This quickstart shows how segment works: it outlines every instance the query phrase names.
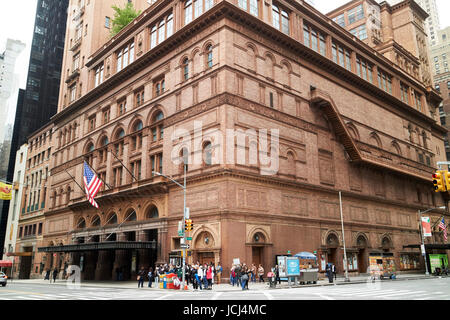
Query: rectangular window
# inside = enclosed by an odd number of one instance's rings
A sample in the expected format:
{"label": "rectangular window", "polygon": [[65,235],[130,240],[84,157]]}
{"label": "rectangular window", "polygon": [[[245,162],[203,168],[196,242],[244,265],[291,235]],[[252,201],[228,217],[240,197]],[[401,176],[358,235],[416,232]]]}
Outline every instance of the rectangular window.
{"label": "rectangular window", "polygon": [[350,25],[364,18],[364,9],[362,4],[358,6],[348,11],[348,20]]}
{"label": "rectangular window", "polygon": [[408,103],[409,102],[408,97],[408,88],[405,84],[401,83],[401,99],[404,103]]}
{"label": "rectangular window", "polygon": [[76,84],[74,85],[73,86],[69,88],[70,94],[70,103],[74,102],[76,99],[76,88],[77,88]]}
{"label": "rectangular window", "polygon": [[319,38],[320,40],[320,53],[324,56],[326,56],[326,39],[324,35],[320,34]]}
{"label": "rectangular window", "polygon": [[119,116],[125,114],[126,112],[126,100],[121,100],[123,101],[118,102],[118,114]]}
{"label": "rectangular window", "polygon": [[106,28],[110,28],[110,18],[106,16],[105,19],[105,26]]}
{"label": "rectangular window", "polygon": [[316,31],[312,29],[311,32],[311,48],[315,51],[317,52],[318,50],[318,35]]}
{"label": "rectangular window", "polygon": [[95,128],[96,117],[95,115],[89,118],[89,131],[93,131]]}
{"label": "rectangular window", "polygon": [[304,45],[308,47],[310,47],[310,34],[309,27],[306,25],[304,25]]}
{"label": "rectangular window", "polygon": [[103,111],[103,124],[105,124],[109,122],[110,118],[110,110],[109,108]]}
{"label": "rectangular window", "polygon": [[143,89],[139,90],[139,91],[135,93],[135,105],[136,107],[141,106],[144,102],[144,89]]}
{"label": "rectangular window", "polygon": [[95,87],[96,87],[102,83],[104,78],[104,65],[103,63],[95,69]]}
{"label": "rectangular window", "polygon": [[335,22],[342,27],[345,27],[345,18],[344,14],[342,14],[338,16],[333,19],[334,23]]}
{"label": "rectangular window", "polygon": [[134,46],[134,41],[124,47],[116,53],[117,57],[117,72],[119,72],[130,64],[134,62],[135,51]]}
{"label": "rectangular window", "polygon": [[368,38],[367,33],[367,29],[365,24],[364,24],[360,26],[349,31],[353,34],[353,35],[357,37],[361,40],[364,40]]}
{"label": "rectangular window", "polygon": [[338,62],[337,55],[337,46],[334,42],[332,45],[332,60],[336,63]]}

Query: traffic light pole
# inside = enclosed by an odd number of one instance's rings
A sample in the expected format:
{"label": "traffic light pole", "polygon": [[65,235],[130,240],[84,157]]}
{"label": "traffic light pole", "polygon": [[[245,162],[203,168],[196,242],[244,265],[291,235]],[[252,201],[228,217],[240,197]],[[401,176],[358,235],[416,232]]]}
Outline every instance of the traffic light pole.
{"label": "traffic light pole", "polygon": [[[182,226],[186,225],[185,224],[186,218],[186,163],[184,163],[184,188],[183,186],[184,196],[183,215],[183,221]],[[182,266],[182,290],[186,289],[185,288],[185,271],[186,255],[186,251],[185,246],[182,250],[183,257],[182,258],[183,261]],[[186,230],[185,229],[183,233],[183,237],[184,239],[183,244],[186,244]]]}
{"label": "traffic light pole", "polygon": [[[165,177],[165,178],[169,179],[177,185],[183,189],[184,196],[183,207],[183,219],[182,226],[185,226],[186,216],[186,177],[187,165],[185,162],[184,167],[184,185],[182,185],[173,179],[161,173],[153,171],[153,175],[154,174]],[[182,247],[182,256],[183,254],[182,261],[182,290],[186,289],[185,288],[185,277],[186,249]],[[183,243],[185,246],[186,242],[186,230],[184,230],[183,235],[183,239],[184,239]]]}

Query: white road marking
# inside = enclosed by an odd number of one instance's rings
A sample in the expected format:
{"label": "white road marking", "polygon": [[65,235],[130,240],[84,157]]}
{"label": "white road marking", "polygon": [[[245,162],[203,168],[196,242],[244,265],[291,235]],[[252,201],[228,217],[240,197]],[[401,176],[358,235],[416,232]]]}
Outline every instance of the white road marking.
{"label": "white road marking", "polygon": [[325,295],[318,293],[316,294],[321,298],[325,300],[337,300],[333,298],[326,295]]}
{"label": "white road marking", "polygon": [[274,300],[274,298],[269,292],[261,291],[259,292],[262,293],[266,296],[266,298],[269,300]]}
{"label": "white road marking", "polygon": [[173,294],[168,294],[164,295],[154,300],[162,300],[167,298],[171,296],[173,296]]}
{"label": "white road marking", "polygon": [[212,296],[211,300],[216,300],[224,293],[222,292],[219,292],[215,293],[213,297]]}

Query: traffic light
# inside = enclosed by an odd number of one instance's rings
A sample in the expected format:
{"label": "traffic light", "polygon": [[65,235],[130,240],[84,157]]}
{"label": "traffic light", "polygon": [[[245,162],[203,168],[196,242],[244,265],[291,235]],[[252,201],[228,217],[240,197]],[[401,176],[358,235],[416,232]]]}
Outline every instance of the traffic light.
{"label": "traffic light", "polygon": [[185,230],[188,231],[192,231],[193,229],[192,220],[188,219],[186,220],[185,221]]}
{"label": "traffic light", "polygon": [[445,180],[444,171],[439,171],[434,174],[433,175],[433,181],[435,192],[445,192],[446,190],[445,183],[444,185]]}
{"label": "traffic light", "polygon": [[450,172],[446,171],[444,173],[445,182],[447,191],[450,191]]}

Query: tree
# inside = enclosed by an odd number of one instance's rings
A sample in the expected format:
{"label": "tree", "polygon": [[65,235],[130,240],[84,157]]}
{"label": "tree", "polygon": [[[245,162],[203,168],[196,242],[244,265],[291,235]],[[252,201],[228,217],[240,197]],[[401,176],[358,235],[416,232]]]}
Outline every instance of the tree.
{"label": "tree", "polygon": [[131,22],[141,14],[141,11],[137,12],[135,8],[134,7],[132,2],[128,2],[124,8],[120,8],[117,6],[112,6],[112,8],[115,12],[114,14],[114,18],[112,22],[111,36],[115,36],[118,33]]}

